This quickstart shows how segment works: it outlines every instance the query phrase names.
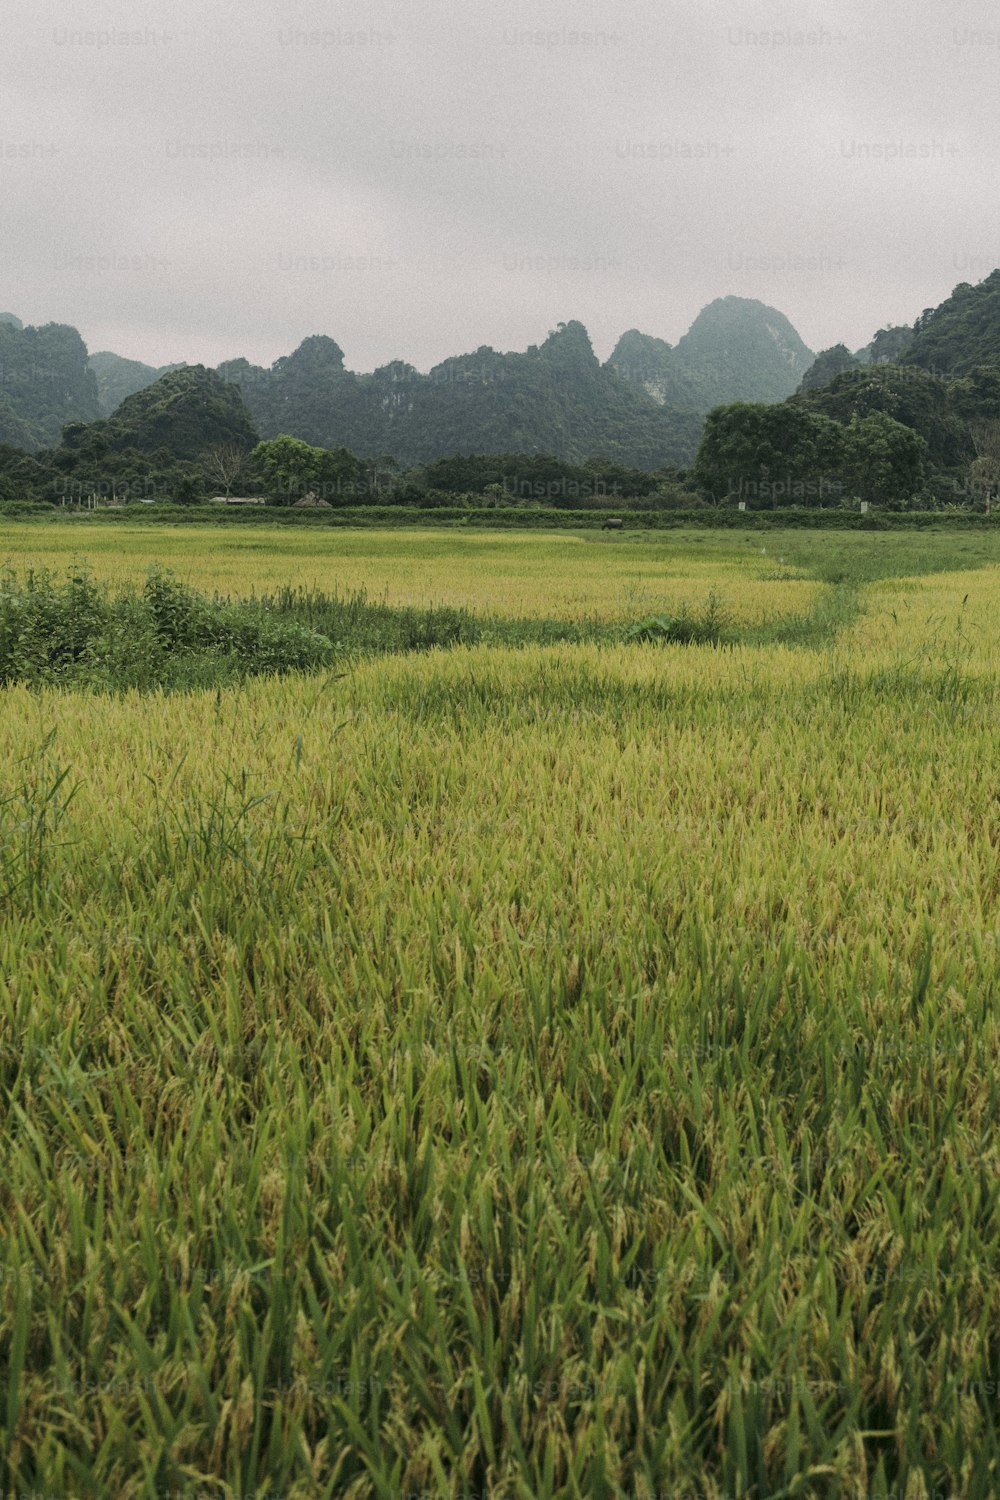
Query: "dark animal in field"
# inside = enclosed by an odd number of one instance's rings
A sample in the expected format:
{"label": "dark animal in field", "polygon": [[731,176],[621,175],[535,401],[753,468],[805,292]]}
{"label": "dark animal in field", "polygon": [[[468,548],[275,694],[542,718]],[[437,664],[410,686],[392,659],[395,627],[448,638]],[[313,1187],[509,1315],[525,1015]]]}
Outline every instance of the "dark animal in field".
{"label": "dark animal in field", "polygon": [[622,519],[618,518],[607,518],[602,524],[602,529],[609,529],[618,530],[622,529],[624,524]]}

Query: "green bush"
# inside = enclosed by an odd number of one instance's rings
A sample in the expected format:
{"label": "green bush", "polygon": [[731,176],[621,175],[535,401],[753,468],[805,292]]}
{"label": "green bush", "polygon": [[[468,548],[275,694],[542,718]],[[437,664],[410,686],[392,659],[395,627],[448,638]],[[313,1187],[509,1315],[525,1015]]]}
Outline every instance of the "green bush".
{"label": "green bush", "polygon": [[629,627],[624,637],[627,641],[637,643],[649,642],[689,644],[723,644],[729,639],[724,608],[713,590],[709,595],[704,608],[699,612],[693,611],[684,603],[675,615],[656,614],[649,616]]}
{"label": "green bush", "polygon": [[206,600],[164,571],[151,571],[140,594],[112,592],[77,568],[62,582],[46,572],[28,572],[22,579],[9,570],[0,576],[0,684],[87,684],[113,690],[216,686],[249,676],[318,668],[332,662],[337,650],[328,637],[295,619],[284,619],[261,606]]}

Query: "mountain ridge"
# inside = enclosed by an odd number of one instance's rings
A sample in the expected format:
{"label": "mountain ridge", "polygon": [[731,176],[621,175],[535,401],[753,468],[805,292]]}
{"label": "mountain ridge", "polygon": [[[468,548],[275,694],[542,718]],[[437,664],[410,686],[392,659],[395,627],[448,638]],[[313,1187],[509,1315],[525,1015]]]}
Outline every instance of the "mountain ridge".
{"label": "mountain ridge", "polygon": [[[938,308],[925,309],[912,325],[883,328],[855,354],[841,344],[814,356],[785,315],[761,301],[729,295],[708,302],[676,345],[632,327],[622,334],[606,362],[598,359],[585,326],[577,320],[557,323],[540,343],[502,354],[488,345],[444,359],[424,373],[398,358],[367,374],[347,369],[342,348],[329,334],[312,334],[265,369],[238,355],[216,367],[221,380],[237,387],[256,430],[265,438],[287,433],[317,447],[345,447],[370,458],[391,457],[407,467],[448,456],[493,452],[547,453],[576,464],[597,456],[634,468],[684,467],[693,460],[708,411],[737,401],[768,405],[819,389],[863,367],[911,363],[955,377],[984,365],[1000,365],[1000,274],[998,269],[974,287],[962,282]],[[55,445],[67,424],[106,421],[127,401],[185,364],[156,367],[103,350],[90,355],[78,331],[69,325],[22,326],[14,313],[0,316],[0,442],[29,453]]]}

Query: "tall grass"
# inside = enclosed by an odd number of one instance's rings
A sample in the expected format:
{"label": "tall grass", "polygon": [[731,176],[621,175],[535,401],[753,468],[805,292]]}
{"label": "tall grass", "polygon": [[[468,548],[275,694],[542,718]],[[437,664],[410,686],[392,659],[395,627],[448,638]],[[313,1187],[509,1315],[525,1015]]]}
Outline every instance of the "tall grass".
{"label": "tall grass", "polygon": [[163,569],[151,569],[140,592],[112,592],[79,566],[62,582],[46,571],[29,570],[22,579],[10,569],[0,575],[0,687],[14,683],[66,685],[83,684],[107,688],[198,687],[216,686],[249,676],[328,665],[334,657],[330,640],[296,622],[281,621],[248,605],[206,601]]}
{"label": "tall grass", "polygon": [[[999,698],[987,623],[996,607],[997,577],[985,571],[879,592],[817,651],[786,643],[474,645],[355,662],[344,677],[291,673],[198,694],[6,689],[0,727],[0,1362],[6,1375],[0,1446],[7,1492],[79,1496],[759,1496],[993,1496],[1000,1472],[1000,1102],[997,923],[1000,823],[992,766]],[[960,651],[951,599],[967,592]]]}

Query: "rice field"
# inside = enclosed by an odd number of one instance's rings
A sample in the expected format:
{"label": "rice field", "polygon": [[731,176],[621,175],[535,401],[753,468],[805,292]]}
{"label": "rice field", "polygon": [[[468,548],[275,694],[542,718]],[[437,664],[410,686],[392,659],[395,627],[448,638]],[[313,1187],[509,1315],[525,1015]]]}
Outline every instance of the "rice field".
{"label": "rice field", "polygon": [[628,542],[602,535],[509,533],[500,537],[447,532],[347,530],[237,532],[230,526],[150,531],[114,525],[26,527],[0,526],[0,565],[48,567],[59,572],[82,550],[95,576],[118,584],[142,582],[151,554],[186,583],[206,593],[239,596],[268,593],[289,584],[347,595],[362,588],[393,605],[464,607],[514,617],[543,615],[564,620],[619,618],[700,601],[713,590],[724,594],[734,618],[747,625],[781,614],[804,613],[815,600],[820,586],[756,539],[739,547],[720,546],[710,533],[687,533],[684,540]]}
{"label": "rice field", "polygon": [[[742,1497],[992,1497],[1000,1488],[1000,794],[997,772],[1000,549],[991,537],[810,536],[740,539],[688,533],[647,542],[379,533],[253,536],[253,552],[195,531],[80,531],[93,570],[123,585],[159,561],[203,589],[245,596],[285,582],[549,617],[576,609],[628,619],[630,582],[656,602],[717,591],[736,619],[753,623],[830,608],[826,635],[728,647],[599,644],[441,649],[185,694],[5,689],[0,719],[0,1326],[2,1494],[102,1497],[620,1497],[637,1500]],[[0,535],[0,560],[61,568],[76,551],[71,528],[8,527]]]}

